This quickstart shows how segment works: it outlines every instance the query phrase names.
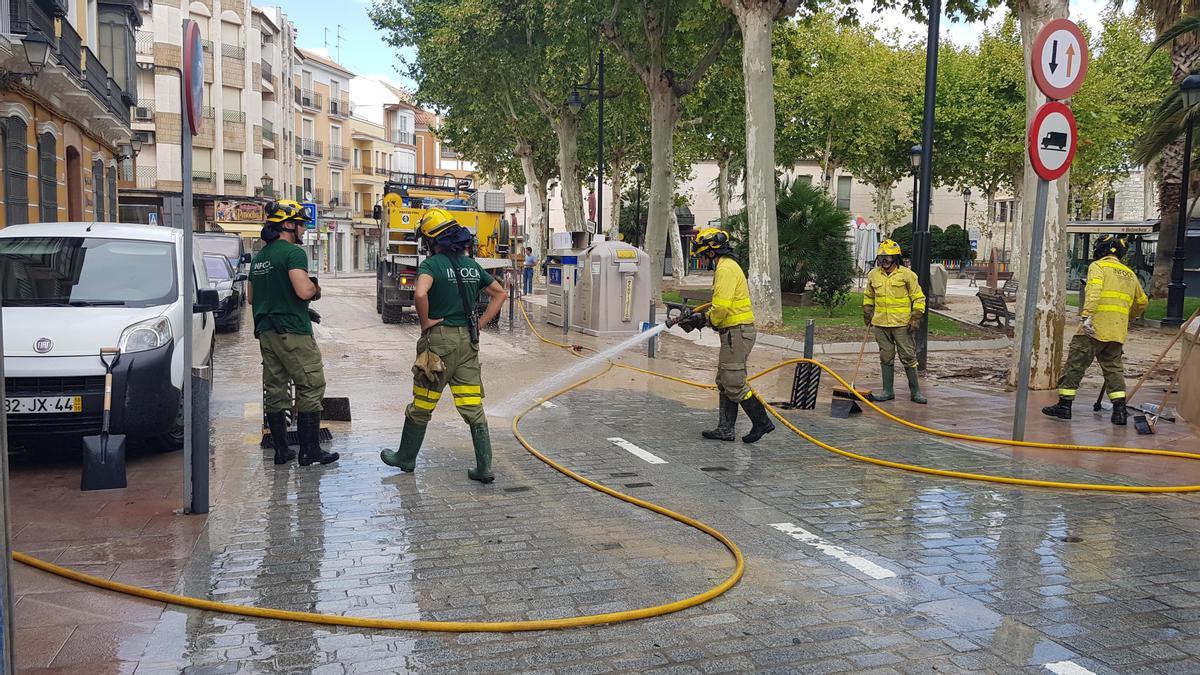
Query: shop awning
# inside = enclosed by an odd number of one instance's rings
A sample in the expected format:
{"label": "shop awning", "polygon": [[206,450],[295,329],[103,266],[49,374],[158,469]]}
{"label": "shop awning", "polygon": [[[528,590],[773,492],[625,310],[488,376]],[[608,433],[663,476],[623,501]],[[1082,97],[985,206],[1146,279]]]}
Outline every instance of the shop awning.
{"label": "shop awning", "polygon": [[217,222],[213,224],[222,232],[238,234],[244,237],[252,238],[258,236],[261,232],[263,225],[258,223],[239,223]]}

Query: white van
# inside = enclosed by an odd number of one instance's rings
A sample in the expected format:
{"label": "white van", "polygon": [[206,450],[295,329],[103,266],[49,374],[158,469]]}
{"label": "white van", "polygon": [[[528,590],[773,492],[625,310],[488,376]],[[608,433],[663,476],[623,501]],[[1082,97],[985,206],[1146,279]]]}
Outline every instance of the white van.
{"label": "white van", "polygon": [[[191,265],[182,264],[183,231],[165,227],[103,223],[45,223],[8,226],[0,231],[0,291],[3,307],[5,402],[10,439],[98,434],[103,407],[104,367],[99,357],[101,347],[119,347],[122,352],[114,369],[111,432],[142,438],[161,450],[182,447],[183,313],[193,311],[193,365],[211,364],[214,339],[214,320],[211,310],[218,304],[217,291],[210,289],[198,246]],[[182,270],[190,268],[196,277],[197,299],[184,302]]]}

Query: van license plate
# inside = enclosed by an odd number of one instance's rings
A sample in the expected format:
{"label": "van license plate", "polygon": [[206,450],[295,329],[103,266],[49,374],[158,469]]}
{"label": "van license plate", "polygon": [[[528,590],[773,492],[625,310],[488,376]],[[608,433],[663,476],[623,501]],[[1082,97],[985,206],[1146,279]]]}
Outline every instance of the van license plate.
{"label": "van license plate", "polygon": [[33,397],[5,398],[5,413],[11,415],[32,414],[82,413],[82,396],[66,396],[64,397]]}

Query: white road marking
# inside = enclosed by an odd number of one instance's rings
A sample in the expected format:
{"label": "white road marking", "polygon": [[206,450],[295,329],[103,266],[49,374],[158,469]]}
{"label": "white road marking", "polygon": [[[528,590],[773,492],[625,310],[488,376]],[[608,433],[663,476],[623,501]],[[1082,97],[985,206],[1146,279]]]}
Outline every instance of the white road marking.
{"label": "white road marking", "polygon": [[607,438],[612,443],[651,464],[665,464],[667,461],[655,455],[620,437]]}
{"label": "white road marking", "polygon": [[777,523],[770,526],[858,570],[874,579],[884,579],[897,577],[896,573],[861,556],[852,553],[836,545],[826,541],[814,534],[792,523]]}
{"label": "white road marking", "polygon": [[549,401],[543,401],[545,402],[541,403],[541,407],[549,409],[558,407],[557,405]]}
{"label": "white road marking", "polygon": [[1058,662],[1045,664],[1043,668],[1057,675],[1095,675],[1094,672],[1071,661],[1062,661]]}

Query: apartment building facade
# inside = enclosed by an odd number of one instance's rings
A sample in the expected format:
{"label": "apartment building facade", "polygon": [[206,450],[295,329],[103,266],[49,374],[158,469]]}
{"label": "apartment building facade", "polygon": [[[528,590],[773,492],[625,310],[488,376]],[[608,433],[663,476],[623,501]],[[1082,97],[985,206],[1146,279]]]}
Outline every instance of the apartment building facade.
{"label": "apartment building facade", "polygon": [[117,221],[118,208],[117,184],[132,155],[130,108],[137,96],[137,83],[133,73],[134,31],[140,23],[140,15],[129,2],[86,0],[6,0],[0,13],[0,144],[2,148],[3,194],[0,203],[0,225],[53,221]]}
{"label": "apartment building facade", "polygon": [[317,271],[350,271],[348,252],[353,238],[352,202],[350,186],[351,162],[350,83],[354,74],[319,51],[298,49],[294,50],[293,81],[296,169],[296,197],[298,201],[316,204],[318,211],[317,227],[306,238],[305,245],[309,247]]}
{"label": "apartment building facade", "polygon": [[[133,131],[141,143],[133,184],[124,191],[124,219],[128,222],[183,224],[181,218],[191,218],[196,231],[220,231],[238,233],[255,242],[261,226],[264,204],[291,184],[290,147],[279,140],[291,130],[291,89],[285,78],[290,65],[295,28],[280,10],[254,8],[245,0],[194,0],[185,6],[181,0],[155,0],[142,5],[143,30],[137,36],[138,85],[143,93],[133,113]],[[181,65],[182,21],[186,16],[199,26],[204,54],[202,131],[193,140],[192,169],[193,204],[182,205],[182,120],[178,77],[171,69]]]}
{"label": "apartment building facade", "polygon": [[352,251],[346,252],[355,270],[374,270],[379,253],[380,223],[374,219],[373,211],[375,204],[381,204],[385,181],[388,177],[393,145],[387,137],[385,127],[355,115],[351,120],[352,138],[352,215],[354,238],[349,244]]}

